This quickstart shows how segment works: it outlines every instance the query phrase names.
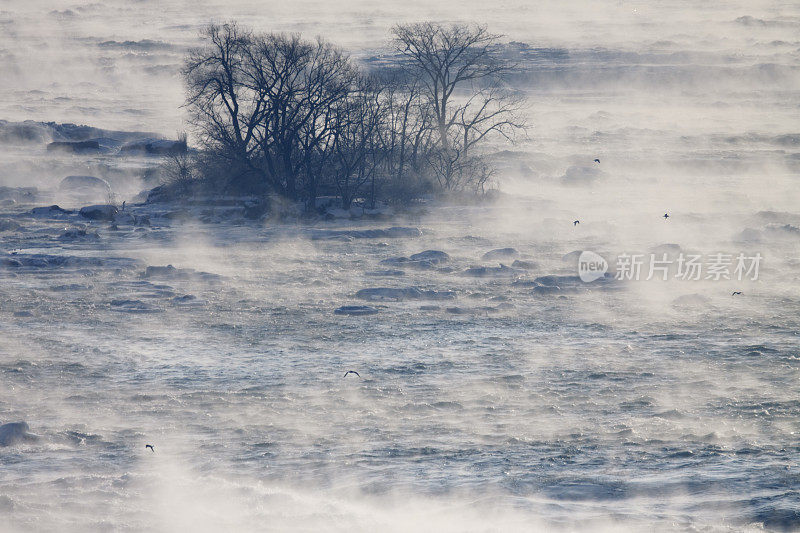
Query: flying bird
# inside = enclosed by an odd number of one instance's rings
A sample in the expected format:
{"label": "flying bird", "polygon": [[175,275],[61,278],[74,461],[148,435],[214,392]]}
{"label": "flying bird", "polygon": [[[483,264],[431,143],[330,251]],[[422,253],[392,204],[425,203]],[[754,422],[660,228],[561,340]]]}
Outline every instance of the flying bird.
{"label": "flying bird", "polygon": [[742,295],[742,292],[740,291],[734,291],[733,293],[732,291],[732,296],[741,295]]}
{"label": "flying bird", "polygon": [[576,226],[581,223],[580,222],[579,220],[575,220],[573,223],[574,226]]}
{"label": "flying bird", "polygon": [[663,218],[668,219],[669,217],[668,213],[665,213],[663,216]]}
{"label": "flying bird", "polygon": [[344,375],[343,377],[348,377],[346,376],[350,374],[354,374],[359,377],[360,377],[360,374],[357,372],[352,370],[348,370]]}
{"label": "flying bird", "polygon": [[599,164],[600,162],[600,161],[597,157],[596,159],[595,157],[594,162]]}
{"label": "flying bird", "polygon": [[153,453],[155,452],[154,447],[154,446],[150,444],[146,444],[145,447],[147,449],[149,448]]}

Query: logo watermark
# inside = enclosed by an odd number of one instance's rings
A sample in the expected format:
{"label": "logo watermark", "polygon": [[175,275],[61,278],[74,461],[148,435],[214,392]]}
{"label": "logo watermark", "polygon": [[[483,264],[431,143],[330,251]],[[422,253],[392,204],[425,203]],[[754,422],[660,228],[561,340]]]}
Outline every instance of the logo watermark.
{"label": "logo watermark", "polygon": [[584,282],[592,282],[603,277],[608,270],[608,263],[603,257],[598,254],[591,251],[582,251],[578,260],[578,271],[580,279]]}
{"label": "logo watermark", "polygon": [[[623,253],[616,257],[614,278],[618,280],[639,281],[678,279],[684,281],[758,280],[760,266],[763,258],[759,252],[754,255],[724,253],[720,252],[706,255],[681,253],[671,257],[667,254],[633,254]],[[582,251],[578,261],[578,275],[583,282],[591,282],[601,278],[608,272],[609,266],[605,259],[598,254],[590,251]]]}

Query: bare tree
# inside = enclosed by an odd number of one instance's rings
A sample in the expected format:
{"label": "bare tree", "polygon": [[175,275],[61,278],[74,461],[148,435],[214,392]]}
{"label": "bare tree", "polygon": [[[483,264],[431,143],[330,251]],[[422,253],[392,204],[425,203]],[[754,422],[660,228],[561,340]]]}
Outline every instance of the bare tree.
{"label": "bare tree", "polygon": [[456,132],[461,136],[458,146],[466,157],[473,148],[490,135],[495,134],[513,142],[517,133],[525,131],[527,127],[524,120],[519,117],[526,101],[521,94],[507,90],[499,82],[490,86],[480,89],[468,98],[459,106],[455,128]]}
{"label": "bare tree", "polygon": [[[479,192],[492,174],[480,148],[492,135],[511,139],[525,124],[516,116],[523,99],[506,88],[500,79],[508,66],[494,57],[492,48],[498,38],[481,26],[454,25],[446,27],[430,23],[395,26],[394,32],[398,49],[407,59],[402,68],[364,75],[343,51],[321,39],[308,41],[295,34],[255,33],[233,24],[211,25],[202,32],[206,44],[190,52],[183,69],[188,91],[186,104],[202,148],[190,173],[202,175],[204,184],[212,183],[250,194],[276,193],[293,201],[302,200],[312,209],[320,190],[338,193],[346,209],[357,198],[366,198],[373,206],[379,195],[407,201],[433,189],[473,188]],[[187,161],[175,161],[173,166],[179,174],[188,172]]]}
{"label": "bare tree", "polygon": [[411,76],[419,80],[431,107],[438,136],[438,142],[441,153],[434,155],[434,171],[443,187],[450,189],[462,182],[458,177],[458,170],[477,145],[493,133],[511,140],[515,132],[526,129],[525,122],[518,116],[523,99],[503,87],[502,77],[512,67],[491,53],[500,36],[488,32],[485,26],[473,25],[457,25],[447,26],[428,22],[423,23],[396,25],[393,29],[395,48],[408,59],[407,67]]}
{"label": "bare tree", "polygon": [[298,196],[298,186],[304,181],[306,191],[312,196],[316,195],[317,174],[313,165],[315,161],[319,163],[320,151],[325,151],[330,133],[332,109],[348,95],[356,72],[348,57],[337,48],[320,39],[314,42],[303,41],[298,35],[269,34],[261,39],[254,55],[254,70],[257,74],[256,86],[267,102],[265,117],[255,130],[262,157],[274,184],[280,192],[291,198]]}
{"label": "bare tree", "polygon": [[377,80],[362,76],[347,100],[338,110],[333,130],[333,139],[335,170],[334,177],[343,208],[348,209],[367,183],[371,183],[370,200],[374,205],[375,180],[388,154],[383,150],[381,133],[387,119],[388,102],[384,96],[385,90]]}
{"label": "bare tree", "polygon": [[298,35],[269,34],[255,35],[232,24],[209,26],[204,32],[208,45],[191,52],[184,68],[189,94],[186,102],[205,147],[230,160],[239,177],[256,176],[262,188],[276,191],[290,198],[297,198],[301,182],[313,197],[316,187],[316,174],[311,167],[330,134],[330,116],[332,107],[347,96],[356,72],[348,57],[332,45],[320,39],[314,42],[305,41]]}
{"label": "bare tree", "polygon": [[384,81],[387,104],[387,125],[384,138],[385,148],[391,157],[388,161],[391,175],[398,180],[402,180],[402,175],[409,170],[419,173],[425,154],[431,149],[433,142],[432,134],[434,130],[433,114],[422,93],[423,89],[419,80],[394,78]]}
{"label": "bare tree", "polygon": [[186,106],[190,112],[190,119],[199,134],[201,143],[208,149],[215,151],[219,157],[227,159],[239,172],[230,178],[234,180],[249,171],[257,170],[250,165],[255,130],[263,115],[263,99],[252,83],[246,83],[251,76],[248,61],[249,49],[252,45],[252,34],[233,23],[221,25],[211,24],[201,32],[207,44],[190,52],[183,69],[188,92]]}

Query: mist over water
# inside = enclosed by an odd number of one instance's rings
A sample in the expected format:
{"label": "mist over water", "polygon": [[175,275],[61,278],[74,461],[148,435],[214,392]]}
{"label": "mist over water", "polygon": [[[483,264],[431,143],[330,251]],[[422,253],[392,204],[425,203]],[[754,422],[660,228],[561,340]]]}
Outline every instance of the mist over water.
{"label": "mist over water", "polygon": [[[121,202],[148,186],[140,170],[152,160],[47,153],[44,142],[4,142],[0,147],[0,186],[38,186],[47,201],[4,203],[0,211],[0,424],[24,420],[38,439],[0,448],[0,531],[350,530],[361,531],[657,530],[662,531],[792,530],[800,527],[798,498],[800,231],[800,5],[792,2],[566,2],[304,2],[299,3],[139,1],[63,2],[6,0],[0,7],[0,119],[66,122],[170,136],[187,129],[179,65],[204,23],[237,19],[259,30],[296,31],[333,40],[367,65],[385,55],[390,26],[402,21],[481,22],[504,37],[519,67],[511,83],[529,96],[530,135],[513,147],[497,143],[499,201],[481,206],[436,206],[389,221],[243,224],[212,213],[215,223],[168,220],[151,207],[152,227],[114,229],[90,223],[98,238],[64,238],[79,216],[32,217],[30,208],[55,203],[70,210],[86,205],[57,189],[66,175],[89,174],[106,179]],[[600,286],[567,279],[557,291],[535,289],[533,278],[577,275],[575,250],[601,253],[613,271],[619,254],[761,254],[758,280],[614,281]],[[357,291],[383,287],[455,292],[454,299],[364,301]],[[444,250],[451,260],[427,271],[381,261],[428,250]],[[513,275],[470,277],[466,269],[516,261],[528,262]],[[362,238],[351,232],[394,226],[420,228],[420,236]],[[370,305],[378,314],[352,317],[333,313],[345,305]],[[486,251],[516,248],[516,257],[484,258]],[[195,271],[148,273],[146,267],[167,265]]]}

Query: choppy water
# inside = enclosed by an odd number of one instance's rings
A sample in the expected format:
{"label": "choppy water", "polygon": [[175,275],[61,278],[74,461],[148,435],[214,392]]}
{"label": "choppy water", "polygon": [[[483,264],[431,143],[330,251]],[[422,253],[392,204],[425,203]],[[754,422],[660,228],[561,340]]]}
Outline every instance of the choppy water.
{"label": "choppy water", "polygon": [[[619,4],[439,6],[311,3],[294,9],[244,3],[227,8],[209,3],[109,2],[90,4],[15,1],[1,6],[0,60],[13,75],[0,80],[3,118],[68,121],[170,134],[181,127],[180,84],[173,72],[198,25],[208,19],[251,16],[258,27],[322,33],[367,58],[395,19],[485,20],[515,39],[567,51],[569,60],[544,55],[526,83],[532,98],[532,138],[502,157],[504,198],[494,206],[433,209],[416,217],[385,222],[306,226],[176,223],[153,216],[152,228],[112,230],[100,223],[98,240],[59,238],[77,220],[28,217],[26,203],[3,207],[0,218],[18,221],[20,230],[0,232],[4,263],[0,270],[0,423],[24,419],[40,440],[0,449],[0,531],[420,530],[687,530],[796,529],[800,524],[798,307],[800,270],[798,33],[800,12],[792,3],[727,3],[721,6]],[[763,254],[759,281],[634,281],[548,292],[503,277],[467,277],[465,268],[498,264],[481,256],[492,248],[513,247],[533,266],[518,278],[576,274],[564,255],[575,250],[646,254],[668,243],[686,252]],[[140,161],[48,155],[39,145],[7,145],[0,156],[0,185],[54,187],[66,174],[90,172],[107,178],[124,197],[138,188],[129,178]],[[370,286],[455,291],[454,301],[363,302],[354,294]],[[319,231],[382,228],[393,225],[421,228],[420,237],[314,240]],[[429,249],[445,250],[452,258],[442,269],[425,270],[385,265],[380,261]],[[603,175],[593,185],[565,185],[560,178],[570,165],[590,165],[599,156]],[[171,264],[217,275],[176,279],[143,278],[146,266]],[[379,310],[371,316],[336,316],[338,306],[368,304]],[[400,268],[404,275],[374,276],[374,272]],[[162,43],[107,44],[147,39]],[[55,193],[48,199],[75,208]]]}

